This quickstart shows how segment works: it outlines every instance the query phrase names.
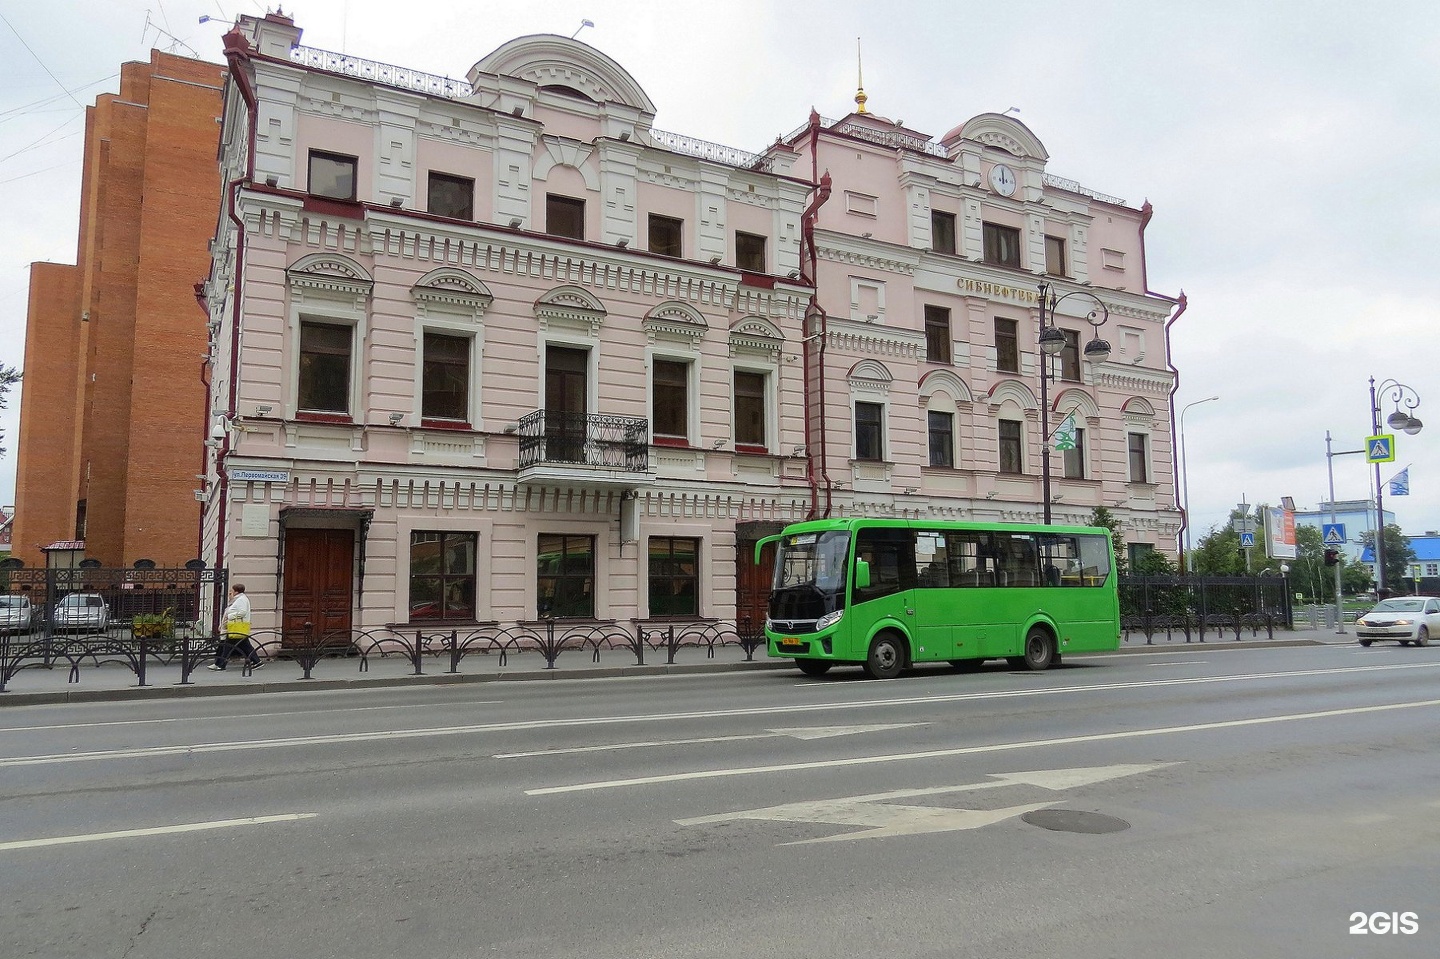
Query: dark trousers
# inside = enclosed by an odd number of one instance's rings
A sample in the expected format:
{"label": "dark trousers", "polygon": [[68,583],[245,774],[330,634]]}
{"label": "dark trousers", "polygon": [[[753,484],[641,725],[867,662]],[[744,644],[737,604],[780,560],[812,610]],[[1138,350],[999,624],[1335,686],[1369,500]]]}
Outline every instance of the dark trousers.
{"label": "dark trousers", "polygon": [[236,652],[243,654],[252,668],[258,664],[260,660],[257,652],[252,645],[248,635],[226,633],[219,645],[214,664],[218,669],[225,669],[228,661]]}

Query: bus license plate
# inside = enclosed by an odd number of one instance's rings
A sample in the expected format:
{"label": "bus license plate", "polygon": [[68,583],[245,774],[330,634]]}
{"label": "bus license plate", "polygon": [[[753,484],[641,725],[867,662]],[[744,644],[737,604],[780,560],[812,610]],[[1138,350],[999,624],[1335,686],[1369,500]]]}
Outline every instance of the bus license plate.
{"label": "bus license plate", "polygon": [[787,647],[798,647],[803,645],[803,642],[797,638],[786,637],[780,639],[780,645]]}

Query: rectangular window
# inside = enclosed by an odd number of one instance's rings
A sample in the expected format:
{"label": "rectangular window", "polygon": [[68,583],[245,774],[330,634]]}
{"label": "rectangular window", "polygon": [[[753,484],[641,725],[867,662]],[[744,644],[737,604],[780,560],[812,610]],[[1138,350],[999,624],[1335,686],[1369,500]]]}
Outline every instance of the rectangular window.
{"label": "rectangular window", "polygon": [[649,541],[649,611],[651,616],[698,616],[698,563],[700,540],[693,538],[651,537]]}
{"label": "rectangular window", "polygon": [[956,214],[932,210],[931,216],[932,238],[932,247],[934,252],[953,255],[957,253],[956,238]]}
{"label": "rectangular window", "polygon": [[468,397],[470,350],[471,340],[467,337],[441,334],[426,330],[423,339],[422,393],[421,411],[422,420],[438,419],[468,422]]}
{"label": "rectangular window", "polygon": [[428,176],[427,212],[435,215],[458,219],[473,220],[474,179],[440,173],[431,171]]}
{"label": "rectangular window", "polygon": [[1022,453],[1022,422],[1002,419],[998,423],[999,451],[999,472],[1016,474],[1021,473],[1023,464]]}
{"label": "rectangular window", "polygon": [[927,358],[928,362],[949,364],[951,360],[951,333],[950,324],[951,312],[948,308],[926,305],[924,311]]}
{"label": "rectangular window", "polygon": [[883,459],[883,405],[858,401],[855,405],[855,455],[858,460],[879,461]]}
{"label": "rectangular window", "polygon": [[953,414],[946,412],[929,412],[927,416],[929,439],[929,466],[954,467]]}
{"label": "rectangular window", "polygon": [[1063,474],[1064,478],[1084,479],[1086,475],[1085,471],[1086,453],[1086,433],[1084,429],[1077,428],[1074,432],[1074,447],[1063,451]]}
{"label": "rectangular window", "polygon": [[1068,381],[1079,382],[1081,378],[1080,371],[1080,361],[1079,332],[1066,329],[1062,331],[1066,342],[1058,355],[1060,379]]}
{"label": "rectangular window", "polygon": [[1020,268],[1020,234],[1019,229],[983,222],[983,258],[986,263],[1016,268]]}
{"label": "rectangular window", "polygon": [[1068,276],[1066,268],[1066,244],[1063,238],[1046,235],[1045,240],[1046,266],[1046,273],[1055,276]]}
{"label": "rectangular window", "polygon": [[594,618],[595,539],[590,536],[542,534],[538,536],[537,559],[537,612],[541,618]]}
{"label": "rectangular window", "polygon": [[683,220],[651,213],[649,217],[649,252],[674,257],[682,257],[682,242]]}
{"label": "rectangular window", "polygon": [[1148,457],[1147,453],[1148,435],[1143,433],[1128,433],[1129,480],[1133,483],[1148,483]]}
{"label": "rectangular window", "polygon": [[356,199],[357,167],[359,161],[356,157],[311,150],[309,156],[307,181],[309,194],[334,199],[352,201]]}
{"label": "rectangular window", "polygon": [[994,323],[996,354],[996,367],[999,372],[1019,373],[1019,357],[1017,327],[1017,320],[996,317]]}
{"label": "rectangular window", "polygon": [[1440,564],[1432,563],[1427,563],[1425,567],[1425,576],[1435,576],[1440,575]]}
{"label": "rectangular window", "polygon": [[760,451],[768,449],[766,430],[766,379],[764,374],[737,370],[734,374],[734,395],[735,441],[738,447],[750,447]]}
{"label": "rectangular window", "polygon": [[689,364],[679,361],[656,359],[653,364],[653,407],[652,416],[654,437],[675,440],[688,441],[688,384]]}
{"label": "rectangular window", "polygon": [[410,538],[409,617],[411,621],[434,620],[454,620],[475,621],[477,533],[413,531]]}
{"label": "rectangular window", "polygon": [[546,232],[551,235],[580,240],[585,239],[585,200],[550,194],[546,195]]}
{"label": "rectangular window", "polygon": [[345,414],[350,410],[350,384],[352,343],[353,335],[351,326],[302,321],[300,325],[300,341],[297,401],[298,409],[302,411]]}
{"label": "rectangular window", "polygon": [[766,272],[766,238],[763,236],[737,231],[735,235],[736,261],[737,268],[751,272],[762,273]]}

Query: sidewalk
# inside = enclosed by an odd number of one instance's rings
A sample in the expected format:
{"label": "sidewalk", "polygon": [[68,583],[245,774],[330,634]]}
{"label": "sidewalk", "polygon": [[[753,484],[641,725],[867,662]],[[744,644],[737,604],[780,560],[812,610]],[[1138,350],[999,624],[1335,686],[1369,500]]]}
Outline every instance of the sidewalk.
{"label": "sidewalk", "polygon": [[[6,706],[348,689],[504,681],[568,680],[790,668],[792,661],[767,658],[762,647],[749,662],[738,646],[716,647],[712,658],[704,648],[679,648],[671,665],[666,649],[646,650],[644,665],[636,665],[634,654],[626,649],[604,649],[598,664],[589,650],[564,650],[553,669],[546,669],[544,657],[536,650],[509,654],[502,666],[499,654],[470,654],[461,660],[458,673],[450,673],[448,655],[423,657],[419,676],[406,655],[369,656],[364,672],[359,657],[323,659],[314,666],[311,679],[305,679],[300,664],[288,659],[271,660],[261,669],[246,676],[238,659],[222,672],[201,667],[192,673],[189,684],[182,684],[179,665],[147,665],[146,686],[138,686],[136,675],[123,665],[81,666],[78,682],[69,683],[70,666],[20,669],[0,695],[0,707]],[[1186,643],[1182,633],[1156,635],[1148,644],[1143,634],[1133,634],[1115,654],[1274,647],[1354,643],[1353,630],[1342,636],[1332,630],[1299,629],[1287,632],[1277,631],[1273,640],[1243,631],[1238,642],[1230,632],[1222,638],[1208,630],[1206,641]]]}

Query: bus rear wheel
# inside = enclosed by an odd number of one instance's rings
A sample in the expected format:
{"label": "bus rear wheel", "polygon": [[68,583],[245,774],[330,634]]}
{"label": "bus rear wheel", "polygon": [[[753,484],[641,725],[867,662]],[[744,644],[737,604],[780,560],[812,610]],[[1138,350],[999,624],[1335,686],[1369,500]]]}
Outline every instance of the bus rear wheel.
{"label": "bus rear wheel", "polygon": [[1026,636],[1023,655],[1009,660],[1017,668],[1033,671],[1042,671],[1049,668],[1057,658],[1054,641],[1050,634],[1042,627],[1033,627]]}
{"label": "bus rear wheel", "polygon": [[827,673],[831,668],[833,664],[827,661],[811,659],[796,659],[796,664],[800,671],[807,676],[818,677]]}
{"label": "bus rear wheel", "polygon": [[872,641],[867,658],[863,666],[865,672],[871,679],[889,679],[897,677],[903,670],[905,663],[905,652],[900,639],[894,633],[883,633]]}

